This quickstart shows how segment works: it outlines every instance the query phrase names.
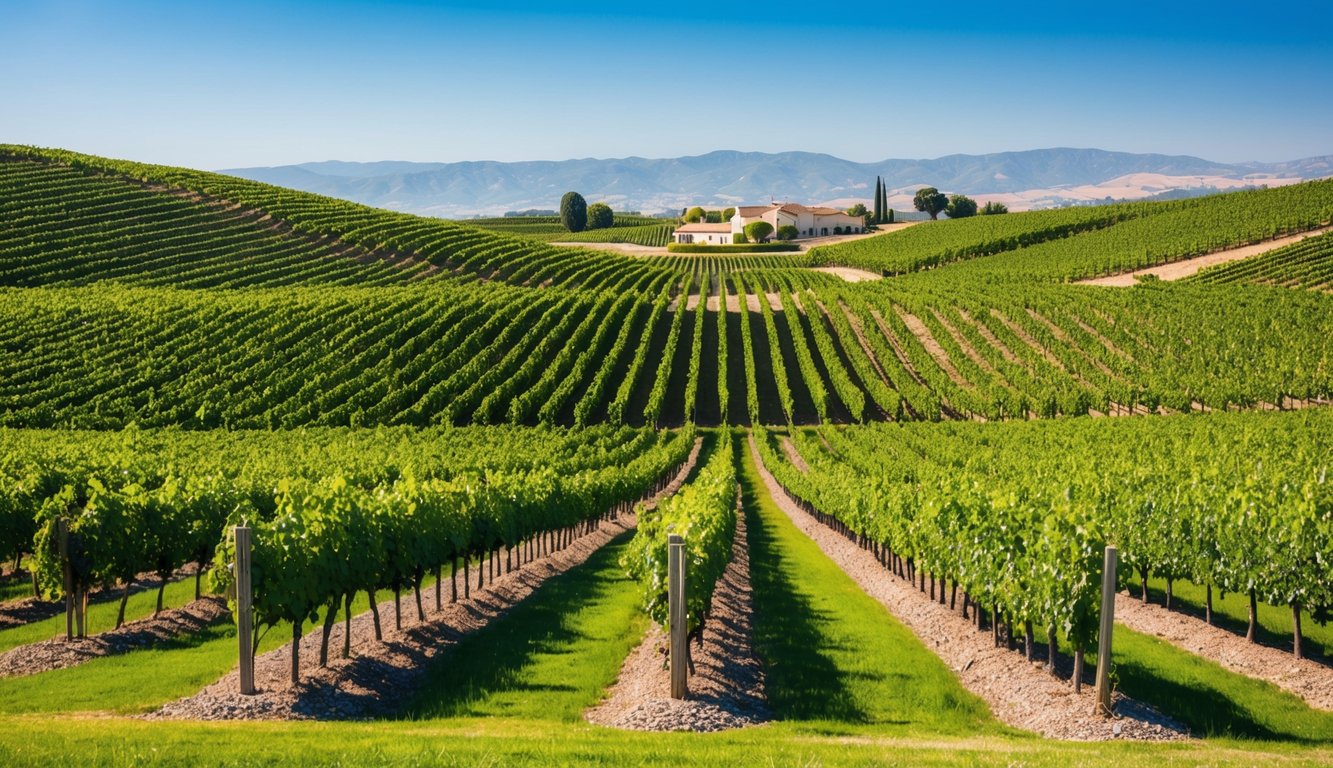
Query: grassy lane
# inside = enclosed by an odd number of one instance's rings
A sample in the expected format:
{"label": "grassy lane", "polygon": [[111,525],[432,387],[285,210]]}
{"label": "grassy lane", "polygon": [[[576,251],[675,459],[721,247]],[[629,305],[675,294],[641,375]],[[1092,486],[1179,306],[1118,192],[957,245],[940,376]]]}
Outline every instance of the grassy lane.
{"label": "grassy lane", "polygon": [[1301,700],[1269,683],[1237,674],[1156,638],[1117,625],[1113,639],[1114,669],[1126,694],[1150,703],[1187,724],[1197,736],[1286,741],[1309,744],[1333,745],[1333,713],[1312,709]]}
{"label": "grassy lane", "polygon": [[649,622],[638,605],[638,593],[617,561],[633,533],[627,532],[593,554],[585,563],[544,583],[540,590],[501,619],[468,636],[428,671],[427,681],[408,708],[410,718],[498,716],[573,722],[582,720],[582,711],[596,703],[616,676],[626,656],[640,640]]}
{"label": "grassy lane", "polygon": [[985,703],[965,690],[946,666],[877,602],[864,592],[778,509],[761,482],[750,451],[742,446],[740,478],[751,543],[757,649],[768,666],[767,690],[772,708],[783,720],[811,722],[822,732],[842,732],[858,726],[872,726],[879,732],[902,734],[927,732],[954,734],[996,733],[1005,730],[990,715]]}

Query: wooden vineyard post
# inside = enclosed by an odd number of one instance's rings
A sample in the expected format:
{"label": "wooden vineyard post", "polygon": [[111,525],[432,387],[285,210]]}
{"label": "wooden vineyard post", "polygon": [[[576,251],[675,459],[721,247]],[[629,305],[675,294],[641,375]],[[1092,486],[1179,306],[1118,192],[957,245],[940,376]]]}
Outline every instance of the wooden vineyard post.
{"label": "wooden vineyard post", "polygon": [[68,521],[60,517],[57,521],[57,546],[63,574],[63,588],[65,599],[66,629],[66,642],[74,640],[74,630],[73,623],[75,604],[75,598],[73,594],[73,577],[68,557]]}
{"label": "wooden vineyard post", "polygon": [[672,699],[684,699],[687,694],[687,638],[684,560],[684,539],[678,535],[672,533],[669,537],[668,566],[669,613],[670,634],[669,638],[670,694]]}
{"label": "wooden vineyard post", "polygon": [[1118,554],[1116,546],[1107,546],[1105,550],[1102,589],[1101,617],[1096,678],[1094,714],[1112,715],[1112,693],[1109,678],[1112,661],[1112,635],[1114,620],[1114,610]]}
{"label": "wooden vineyard post", "polygon": [[252,638],[253,628],[252,624],[253,614],[251,575],[251,530],[246,526],[236,526],[234,530],[235,542],[235,576],[239,649],[240,694],[245,695],[252,695],[256,693],[254,685],[254,662]]}

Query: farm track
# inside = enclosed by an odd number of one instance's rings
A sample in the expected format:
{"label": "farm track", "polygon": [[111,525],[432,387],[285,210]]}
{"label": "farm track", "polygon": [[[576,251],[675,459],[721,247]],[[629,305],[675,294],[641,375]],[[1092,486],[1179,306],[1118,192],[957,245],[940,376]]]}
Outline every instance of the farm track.
{"label": "farm track", "polygon": [[1190,613],[1170,610],[1155,604],[1145,604],[1139,599],[1124,593],[1116,595],[1115,621],[1132,630],[1161,639],[1182,650],[1212,661],[1233,672],[1249,677],[1267,681],[1300,698],[1313,708],[1333,711],[1333,668],[1310,659],[1296,659],[1291,652],[1250,642],[1226,628],[1210,625]]}
{"label": "farm track", "polygon": [[[366,611],[351,619],[351,658],[338,658],[344,642],[344,622],[338,621],[330,634],[328,666],[318,665],[323,631],[317,627],[300,638],[301,683],[293,687],[289,682],[291,643],[255,658],[256,695],[244,696],[239,693],[239,669],[234,669],[196,695],[168,704],[148,717],[171,719],[227,720],[361,719],[397,713],[424,675],[426,668],[462,638],[500,619],[549,579],[583,564],[593,553],[636,528],[637,522],[633,514],[600,524],[594,531],[576,538],[564,548],[496,576],[465,599],[460,584],[458,602],[441,603],[423,596],[423,604],[432,604],[424,623],[409,617],[415,609],[411,595],[406,596],[404,629],[394,630],[395,600],[391,598],[377,604],[383,625],[384,642],[375,640],[373,612]],[[675,493],[690,475],[699,456],[702,440],[698,439],[683,466],[664,489],[647,500],[648,507]],[[475,569],[464,572],[476,579]]]}
{"label": "farm track", "polygon": [[782,511],[868,594],[879,602],[949,666],[967,689],[988,702],[997,718],[1011,726],[1039,733],[1049,738],[1085,741],[1121,739],[1172,740],[1188,738],[1183,727],[1149,706],[1117,693],[1115,719],[1093,716],[1093,689],[1088,685],[1082,694],[1074,694],[1067,680],[1058,679],[1013,651],[995,647],[989,633],[978,633],[972,623],[887,572],[868,551],[819,523],[788,496],[764,465],[752,436],[748,445],[767,490]]}
{"label": "farm track", "polygon": [[1191,276],[1206,268],[1257,256],[1301,241],[1310,237],[1333,232],[1333,227],[1323,227],[1302,233],[1245,246],[1217,251],[1193,258],[1181,260],[1120,274],[1077,281],[1078,284],[1111,287],[1126,287],[1135,285],[1140,277],[1151,276],[1166,281],[1180,280]]}

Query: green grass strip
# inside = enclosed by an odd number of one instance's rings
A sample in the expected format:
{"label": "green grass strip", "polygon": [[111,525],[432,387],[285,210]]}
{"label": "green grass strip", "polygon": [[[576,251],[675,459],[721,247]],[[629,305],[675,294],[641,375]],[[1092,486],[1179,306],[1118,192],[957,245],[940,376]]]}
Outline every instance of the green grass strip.
{"label": "green grass strip", "polygon": [[771,707],[782,719],[817,723],[820,731],[840,732],[859,725],[893,733],[935,732],[952,734],[998,732],[1004,729],[990,716],[986,704],[963,688],[951,671],[908,630],[856,584],[780,511],[764,487],[747,444],[743,446],[741,480],[750,545],[755,608],[756,649],[767,664],[767,692]]}
{"label": "green grass strip", "polygon": [[603,692],[615,679],[627,655],[642,638],[648,622],[638,603],[638,591],[617,562],[632,535],[626,532],[593,554],[585,563],[550,579],[503,618],[468,636],[427,672],[427,679],[409,707],[408,716],[419,719],[454,717],[509,717],[570,722],[581,721],[583,711],[598,702]]}
{"label": "green grass strip", "polygon": [[1152,704],[1190,727],[1196,736],[1294,742],[1323,745],[1333,744],[1333,713],[1312,709],[1300,699],[1270,683],[1231,672],[1216,664],[1153,637],[1116,625],[1113,641],[1115,670],[1121,689],[1128,695]]}

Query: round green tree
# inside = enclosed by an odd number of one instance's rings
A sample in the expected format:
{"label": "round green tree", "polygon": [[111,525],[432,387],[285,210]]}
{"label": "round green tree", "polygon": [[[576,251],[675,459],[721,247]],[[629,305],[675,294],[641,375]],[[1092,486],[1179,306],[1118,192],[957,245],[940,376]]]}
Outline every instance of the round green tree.
{"label": "round green tree", "polygon": [[562,197],[560,207],[560,217],[561,223],[569,232],[579,232],[584,230],[587,226],[588,207],[585,199],[578,192],[570,191]]}
{"label": "round green tree", "polygon": [[684,217],[686,223],[698,223],[704,220],[706,213],[702,207],[696,206],[687,210]]}
{"label": "round green tree", "polygon": [[606,203],[598,202],[587,207],[587,223],[586,228],[590,230],[609,228],[613,225],[614,219],[614,215],[612,210]]}
{"label": "round green tree", "polygon": [[947,205],[945,211],[949,218],[954,219],[969,217],[975,215],[978,209],[976,201],[966,196],[959,194],[955,194],[950,197]]}
{"label": "round green tree", "polygon": [[927,213],[933,220],[937,219],[939,213],[945,210],[949,202],[948,197],[933,187],[927,187],[917,190],[913,202],[916,210]]}
{"label": "round green tree", "polygon": [[797,227],[793,225],[783,225],[777,229],[776,238],[781,241],[787,241],[795,239],[798,235],[799,231]]}
{"label": "round green tree", "polygon": [[745,226],[744,233],[750,242],[759,243],[765,242],[774,232],[772,225],[765,221],[760,220],[751,223]]}

